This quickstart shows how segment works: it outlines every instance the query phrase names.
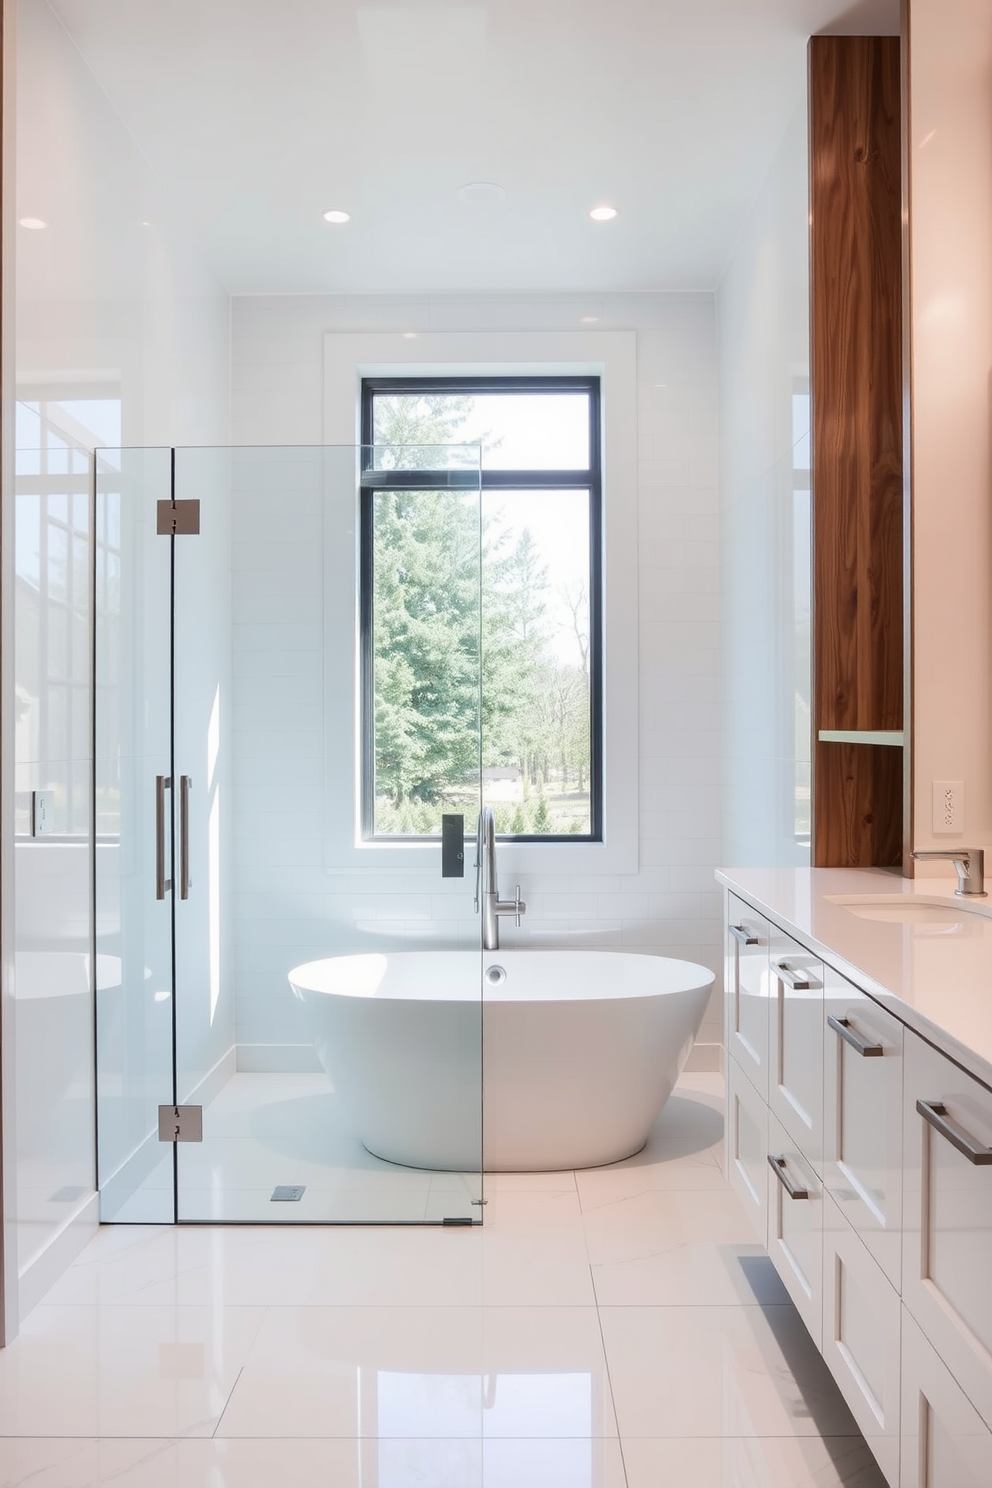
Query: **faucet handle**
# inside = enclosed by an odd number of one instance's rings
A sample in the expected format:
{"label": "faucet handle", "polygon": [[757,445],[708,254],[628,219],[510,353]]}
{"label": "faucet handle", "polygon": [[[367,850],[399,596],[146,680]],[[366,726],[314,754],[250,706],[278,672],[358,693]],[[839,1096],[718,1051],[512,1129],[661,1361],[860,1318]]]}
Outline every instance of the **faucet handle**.
{"label": "faucet handle", "polygon": [[521,922],[521,917],[526,911],[526,903],[521,900],[521,887],[519,883],[515,887],[515,924],[519,929]]}

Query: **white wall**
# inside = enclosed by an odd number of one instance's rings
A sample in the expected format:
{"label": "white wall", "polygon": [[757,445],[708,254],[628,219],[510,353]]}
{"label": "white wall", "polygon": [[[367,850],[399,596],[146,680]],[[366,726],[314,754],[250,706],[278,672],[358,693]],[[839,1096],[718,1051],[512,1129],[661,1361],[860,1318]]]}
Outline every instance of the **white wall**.
{"label": "white wall", "polygon": [[[910,122],[909,137],[911,254],[913,587],[913,847],[992,846],[992,413],[990,409],[990,367],[992,363],[992,12],[986,0],[913,0],[909,7]],[[960,833],[935,835],[932,829],[932,781],[964,781],[965,817]]]}
{"label": "white wall", "polygon": [[720,452],[722,695],[722,769],[723,849],[726,863],[737,866],[808,865],[809,845],[796,830],[796,780],[808,779],[809,743],[809,405],[796,396],[808,385],[808,182],[805,89],[761,191],[746,220],[717,294],[721,431]]}
{"label": "white wall", "polygon": [[[323,339],[328,331],[458,332],[587,330],[593,315],[597,330],[633,330],[637,347],[636,518],[639,530],[639,867],[606,875],[521,873],[528,913],[520,930],[503,927],[504,944],[618,947],[684,957],[720,968],[720,923],[713,869],[719,859],[716,373],[712,298],[708,296],[546,296],[523,299],[504,297],[236,299],[232,310],[232,439],[235,444],[320,444],[324,437]],[[240,1052],[244,1061],[271,1059],[273,1045],[295,1045],[304,1058],[306,1035],[285,981],[292,964],[340,948],[457,939],[460,932],[462,885],[412,874],[356,880],[325,868],[321,802],[326,744],[322,713],[321,511],[304,493],[289,492],[277,535],[266,536],[265,513],[240,500],[235,503],[234,655],[236,894],[235,954]],[[701,1060],[715,1056],[721,1028],[717,1000],[702,1032]],[[354,490],[349,483],[338,541],[353,545]],[[276,631],[244,624],[265,603]],[[268,784],[262,816],[251,807]]]}
{"label": "white wall", "polygon": [[[14,84],[5,97],[8,139],[17,140],[5,276],[15,287],[13,348],[8,342],[5,390],[24,400],[100,397],[119,401],[123,438],[128,443],[225,442],[228,430],[228,301],[223,286],[199,260],[193,243],[45,0],[20,0],[4,7]],[[5,715],[22,719],[16,734],[15,781],[4,780],[4,797],[16,784],[18,812],[14,854],[16,901],[6,913],[5,938],[14,942],[14,964],[4,992],[4,1043],[15,1086],[5,1094],[5,1169],[16,1176],[7,1193],[22,1311],[32,1304],[91,1225],[94,1212],[92,1006],[86,971],[91,903],[88,814],[91,747],[87,729],[41,731],[31,722],[59,704],[52,666],[84,695],[90,684],[88,647],[70,644],[65,662],[40,653],[38,626],[55,633],[61,582],[56,565],[40,575],[27,536],[58,514],[67,488],[55,472],[31,517],[24,503],[13,545],[4,542],[4,591],[14,595],[15,676],[6,675]],[[53,839],[26,837],[29,791],[52,790],[59,814]],[[91,617],[87,585],[76,586],[75,631],[84,635]],[[28,435],[15,457],[22,485],[30,485],[33,457]],[[81,564],[91,535],[85,501],[77,523]],[[71,780],[78,811],[70,823],[62,809]],[[76,428],[77,449],[92,445],[93,429]],[[48,225],[35,231],[16,225],[22,217],[37,217]],[[16,1327],[16,1299],[8,1297],[7,1333]],[[4,474],[8,494],[14,477],[9,462]],[[13,427],[9,404],[4,427]]]}

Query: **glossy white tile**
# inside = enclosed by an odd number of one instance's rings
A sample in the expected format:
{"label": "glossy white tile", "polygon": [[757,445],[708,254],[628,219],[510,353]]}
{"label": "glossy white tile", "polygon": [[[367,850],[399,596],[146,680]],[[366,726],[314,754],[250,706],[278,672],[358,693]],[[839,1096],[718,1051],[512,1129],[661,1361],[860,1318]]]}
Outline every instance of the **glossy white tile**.
{"label": "glossy white tile", "polygon": [[623,1446],[627,1488],[657,1488],[664,1483],[689,1488],[886,1488],[885,1481],[864,1442],[850,1436],[822,1438],[730,1436],[721,1439],[693,1438],[627,1438]]}
{"label": "glossy white tile", "polygon": [[0,1436],[160,1436],[211,1436],[263,1318],[264,1310],[257,1307],[227,1307],[215,1299],[212,1307],[59,1305],[43,1304],[30,1315],[19,1337],[0,1353]]}
{"label": "glossy white tile", "polygon": [[219,1436],[273,1435],[476,1438],[585,1437],[616,1436],[616,1426],[597,1316],[595,1308],[308,1308],[271,1308],[240,1376],[218,1429]]}
{"label": "glossy white tile", "polygon": [[791,1303],[764,1306],[600,1307],[603,1333],[621,1436],[858,1436],[857,1429],[819,1354]]}

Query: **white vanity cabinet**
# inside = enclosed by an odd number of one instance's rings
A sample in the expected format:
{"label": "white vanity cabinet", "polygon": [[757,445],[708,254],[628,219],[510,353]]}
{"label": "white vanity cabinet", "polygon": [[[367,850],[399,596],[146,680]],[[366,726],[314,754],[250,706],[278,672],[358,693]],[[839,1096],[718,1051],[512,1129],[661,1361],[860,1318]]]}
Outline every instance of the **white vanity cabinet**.
{"label": "white vanity cabinet", "polygon": [[823,1201],[823,1302],[821,1352],[889,1484],[899,1484],[900,1418],[900,1298],[897,1291],[828,1191]]}
{"label": "white vanity cabinet", "polygon": [[826,1191],[898,1292],[900,1284],[902,1255],[903,1025],[891,1014],[828,966],[824,976],[823,1178]]}
{"label": "white vanity cabinet", "polygon": [[930,1342],[926,1338],[906,1307],[902,1308],[902,1424],[900,1488],[987,1488],[992,1481],[992,1434]]}
{"label": "white vanity cabinet", "polygon": [[988,1426],[992,1428],[992,1092],[914,1034],[907,1031],[904,1103],[905,1192],[902,1297],[923,1333]]}
{"label": "white vanity cabinet", "polygon": [[822,1334],[822,1264],[823,1192],[820,1180],[807,1157],[773,1116],[769,1116],[767,1165],[768,1183],[768,1230],[766,1248],[783,1282],[815,1343],[820,1347]]}
{"label": "white vanity cabinet", "polygon": [[823,964],[806,948],[777,929],[772,930],[769,947],[770,985],[768,1104],[771,1112],[815,1169],[821,1172],[823,1137],[822,1065],[823,1059]]}
{"label": "white vanity cabinet", "polygon": [[727,919],[725,996],[726,1022],[726,1048],[746,1073],[759,1094],[767,1100],[768,1078],[769,975],[768,969],[769,923],[731,893]]}
{"label": "white vanity cabinet", "polygon": [[727,1090],[727,1178],[749,1216],[760,1245],[767,1246],[768,1204],[768,1113],[766,1104],[734,1059],[727,1060],[726,1078]]}

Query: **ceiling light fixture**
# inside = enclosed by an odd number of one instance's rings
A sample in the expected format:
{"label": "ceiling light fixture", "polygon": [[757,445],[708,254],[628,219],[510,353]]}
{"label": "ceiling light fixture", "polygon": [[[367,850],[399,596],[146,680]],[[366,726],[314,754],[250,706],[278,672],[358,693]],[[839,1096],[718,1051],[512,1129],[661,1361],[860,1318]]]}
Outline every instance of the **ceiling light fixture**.
{"label": "ceiling light fixture", "polygon": [[599,317],[595,315],[585,315],[580,318],[580,322],[586,324],[598,323]]}
{"label": "ceiling light fixture", "polygon": [[345,224],[351,220],[348,212],[338,209],[329,209],[322,214],[323,220],[336,225]]}
{"label": "ceiling light fixture", "polygon": [[618,210],[612,206],[606,205],[599,205],[590,210],[589,215],[592,220],[599,222],[610,221],[618,216]]}
{"label": "ceiling light fixture", "polygon": [[48,226],[47,222],[39,218],[33,217],[25,217],[19,220],[19,225],[27,229],[36,230],[44,229]]}
{"label": "ceiling light fixture", "polygon": [[458,188],[457,193],[460,200],[470,205],[493,205],[503,200],[506,195],[506,189],[494,182],[470,182]]}

